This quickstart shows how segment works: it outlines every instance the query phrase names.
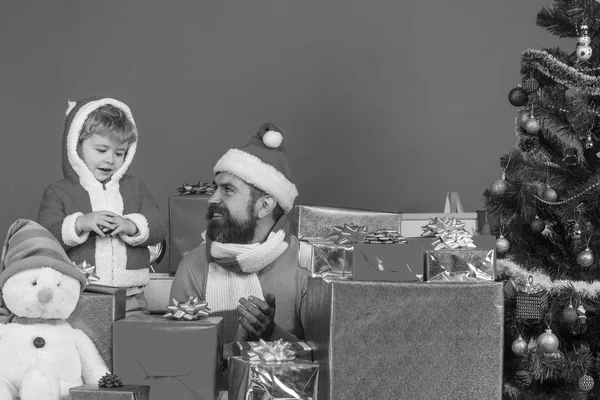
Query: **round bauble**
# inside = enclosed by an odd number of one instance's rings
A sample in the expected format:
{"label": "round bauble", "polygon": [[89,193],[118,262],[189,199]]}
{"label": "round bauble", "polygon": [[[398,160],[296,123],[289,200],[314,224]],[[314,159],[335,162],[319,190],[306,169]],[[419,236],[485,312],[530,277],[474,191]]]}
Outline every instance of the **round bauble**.
{"label": "round bauble", "polygon": [[550,188],[548,188],[544,191],[543,195],[543,199],[546,201],[551,202],[556,202],[558,198],[558,194],[557,193],[554,189]]}
{"label": "round bauble", "polygon": [[510,91],[508,97],[511,104],[516,107],[520,107],[528,103],[529,97],[527,93],[524,89],[520,87],[516,87]]}
{"label": "round bauble", "polygon": [[499,254],[503,254],[507,252],[510,248],[510,244],[508,240],[501,235],[500,235],[496,241],[496,250]]}
{"label": "round bauble", "polygon": [[575,323],[578,319],[578,315],[576,310],[571,306],[573,305],[570,305],[564,309],[562,313],[562,321],[566,324],[571,324]]}
{"label": "round bauble", "polygon": [[530,134],[534,134],[538,133],[541,127],[539,120],[534,117],[530,117],[525,123],[524,127],[523,128],[526,132]]}
{"label": "round bauble", "polygon": [[564,153],[563,161],[568,165],[573,166],[577,164],[579,155],[577,148],[571,147],[567,149],[566,149]]}
{"label": "round bauble", "polygon": [[512,344],[511,348],[514,354],[520,356],[526,353],[528,347],[527,343],[523,338],[523,337],[519,335],[519,336]]}
{"label": "round bauble", "polygon": [[499,197],[505,195],[506,191],[507,191],[508,187],[507,181],[504,179],[497,179],[492,185],[490,190],[492,195],[495,196]]}
{"label": "round bauble", "polygon": [[590,249],[586,248],[585,250],[578,254],[577,261],[580,266],[585,267],[590,267],[594,262],[594,256]]}
{"label": "round bauble", "polygon": [[537,346],[540,351],[544,353],[553,353],[557,351],[559,346],[559,342],[557,337],[553,334],[551,329],[546,329],[544,333],[539,336],[537,340]]}
{"label": "round bauble", "polygon": [[537,233],[541,233],[545,228],[545,221],[539,218],[536,218],[531,222],[530,227],[532,230],[533,231]]}
{"label": "round bauble", "polygon": [[519,112],[517,116],[517,122],[518,126],[523,127],[524,127],[525,124],[530,117],[531,113],[527,110],[523,110]]}
{"label": "round bauble", "polygon": [[594,385],[594,379],[590,376],[586,374],[582,376],[579,380],[579,386],[582,391],[586,391],[586,392],[592,389]]}
{"label": "round bauble", "polygon": [[592,55],[592,48],[588,45],[578,45],[576,51],[577,58],[581,61],[586,61],[590,59]]}

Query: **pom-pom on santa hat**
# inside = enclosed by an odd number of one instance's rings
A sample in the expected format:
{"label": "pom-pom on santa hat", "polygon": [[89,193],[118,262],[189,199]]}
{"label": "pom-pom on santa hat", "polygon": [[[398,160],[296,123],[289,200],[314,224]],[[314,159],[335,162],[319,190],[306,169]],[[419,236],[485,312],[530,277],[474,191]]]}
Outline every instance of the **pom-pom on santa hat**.
{"label": "pom-pom on santa hat", "polygon": [[49,267],[78,280],[81,284],[81,291],[85,288],[87,281],[85,274],[77,269],[68,257],[57,239],[46,229],[37,223],[27,219],[19,219],[10,226],[2,250],[0,261],[0,291],[8,279],[19,272],[31,269]]}
{"label": "pom-pom on santa hat", "polygon": [[230,149],[218,160],[214,168],[214,173],[227,172],[260,189],[274,197],[285,213],[289,212],[293,207],[295,199],[298,195],[296,187],[291,181],[291,174],[283,143],[283,136],[280,130],[272,123],[264,123],[257,132],[245,146],[239,149]]}

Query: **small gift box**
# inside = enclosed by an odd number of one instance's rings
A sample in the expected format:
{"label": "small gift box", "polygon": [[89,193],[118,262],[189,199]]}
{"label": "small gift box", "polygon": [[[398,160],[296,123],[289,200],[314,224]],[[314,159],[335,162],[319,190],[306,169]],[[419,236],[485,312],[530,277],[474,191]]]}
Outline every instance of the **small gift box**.
{"label": "small gift box", "polygon": [[264,399],[277,400],[291,399],[308,400],[317,400],[319,364],[298,358],[296,352],[292,350],[289,342],[278,341],[274,342],[265,342],[261,340],[252,349],[247,351],[245,357],[233,357],[229,358],[228,400],[260,400]]}
{"label": "small gift box", "polygon": [[300,267],[307,270],[315,277],[323,277],[332,275],[349,276],[352,274],[352,257],[353,245],[342,245],[336,244],[333,240],[326,238],[314,238],[312,239],[305,239],[300,241],[299,258]]}
{"label": "small gift box", "polygon": [[[297,342],[286,342],[290,350],[294,352],[297,358],[304,359],[309,361],[313,361],[312,354],[312,348],[302,341]],[[260,349],[261,343],[259,342],[247,342],[237,342],[238,353],[236,355],[240,356],[243,358],[250,358],[252,353],[256,353],[256,349]]]}
{"label": "small gift box", "polygon": [[146,385],[126,385],[119,387],[99,387],[98,385],[90,384],[74,387],[69,390],[70,396],[70,400],[149,400],[150,387]]}
{"label": "small gift box", "polygon": [[542,286],[538,284],[533,284],[533,277],[529,276],[527,285],[517,291],[516,299],[517,301],[517,317],[523,319],[539,319],[543,318],[548,310],[549,305],[548,302],[548,291]]}
{"label": "small gift box", "polygon": [[328,237],[332,234],[332,227],[345,224],[352,224],[360,226],[367,226],[372,232],[381,229],[393,229],[401,234],[402,218],[402,214],[395,212],[388,212],[336,207],[301,205],[296,205],[292,212],[292,233],[296,235],[299,239],[307,238]]}

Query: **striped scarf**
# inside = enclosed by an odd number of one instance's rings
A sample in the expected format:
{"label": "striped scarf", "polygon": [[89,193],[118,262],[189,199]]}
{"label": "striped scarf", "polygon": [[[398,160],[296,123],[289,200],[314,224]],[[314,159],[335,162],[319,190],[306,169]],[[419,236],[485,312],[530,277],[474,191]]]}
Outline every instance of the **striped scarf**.
{"label": "striped scarf", "polygon": [[[227,244],[206,240],[206,252],[209,265],[209,269],[206,284],[206,294],[205,299],[213,312],[222,313],[235,311],[241,297],[253,296],[264,301],[262,287],[257,275],[261,270],[275,261],[288,248],[290,241],[289,229],[284,229],[288,219],[282,217],[274,226],[266,241],[262,243],[244,244]],[[235,328],[226,322],[225,330],[229,330]],[[230,322],[237,327],[237,317]]]}

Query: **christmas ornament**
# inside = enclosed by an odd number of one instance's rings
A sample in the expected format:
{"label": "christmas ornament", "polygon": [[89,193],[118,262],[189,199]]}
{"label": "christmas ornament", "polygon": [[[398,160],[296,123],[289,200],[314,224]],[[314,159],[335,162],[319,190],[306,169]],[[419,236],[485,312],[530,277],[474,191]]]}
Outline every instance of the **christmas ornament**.
{"label": "christmas ornament", "polygon": [[587,267],[591,266],[594,262],[594,258],[593,254],[589,248],[590,247],[588,247],[578,255],[577,260],[578,264],[583,267]]}
{"label": "christmas ornament", "polygon": [[553,189],[549,187],[544,191],[542,198],[543,196],[543,199],[549,202],[556,202],[558,198],[558,196],[557,192]]}
{"label": "christmas ornament", "polygon": [[575,310],[571,304],[569,304],[569,306],[564,309],[562,313],[562,320],[564,323],[569,325],[574,323],[577,321],[578,317],[577,311]]}
{"label": "christmas ornament", "polygon": [[509,249],[510,248],[510,244],[508,240],[501,234],[496,241],[496,251],[501,254],[502,254],[506,253]]}
{"label": "christmas ornament", "polygon": [[569,147],[571,148],[566,149],[564,155],[563,160],[566,164],[571,166],[576,164],[578,160],[578,150],[573,147]]}
{"label": "christmas ornament", "polygon": [[513,106],[520,107],[524,105],[528,102],[529,98],[527,93],[523,88],[518,86],[510,91],[509,96],[508,95],[509,101]]}
{"label": "christmas ornament", "polygon": [[582,304],[577,309],[577,313],[579,321],[580,319],[581,324],[585,324],[586,320],[586,311]]}
{"label": "christmas ornament", "polygon": [[580,226],[579,223],[580,222],[575,222],[569,232],[570,237],[574,240],[580,240],[583,235],[583,231]]}
{"label": "christmas ornament", "polygon": [[581,61],[586,61],[590,59],[592,55],[592,48],[588,45],[591,43],[591,39],[588,35],[588,27],[585,23],[580,26],[580,30],[577,44],[576,53],[577,58]]}
{"label": "christmas ornament", "polygon": [[108,373],[104,373],[106,374],[100,378],[98,382],[98,386],[101,387],[105,387],[109,388],[114,387],[120,387],[124,386],[121,378],[116,375]]}
{"label": "christmas ornament", "polygon": [[522,81],[522,86],[525,91],[530,93],[534,92],[538,90],[540,86],[536,79],[535,79],[531,77],[527,78]]}
{"label": "christmas ornament", "polygon": [[530,116],[530,112],[526,109],[519,111],[519,112],[517,116],[517,122],[518,126],[523,127],[529,118]]}
{"label": "christmas ornament", "polygon": [[585,149],[587,149],[588,150],[593,148],[594,146],[594,142],[592,139],[591,134],[588,134],[587,138],[584,144]]}
{"label": "christmas ornament", "polygon": [[491,189],[491,194],[494,196],[498,197],[503,196],[506,192],[508,188],[507,180],[503,179],[498,179],[492,184]]}
{"label": "christmas ornament", "polygon": [[558,350],[559,342],[557,337],[553,334],[551,329],[547,328],[543,334],[538,337],[537,342],[538,349],[544,353],[553,353]]}
{"label": "christmas ornament", "polygon": [[584,391],[588,391],[592,389],[594,385],[594,379],[590,376],[586,374],[579,379],[579,385],[580,389]]}
{"label": "christmas ornament", "polygon": [[531,134],[535,134],[538,133],[541,127],[539,120],[537,119],[533,116],[531,116],[525,123],[523,127],[527,133]]}
{"label": "christmas ornament", "polygon": [[522,386],[525,387],[529,386],[532,382],[532,377],[530,373],[525,370],[521,370],[516,372],[514,376],[516,381]]}
{"label": "christmas ornament", "polygon": [[531,230],[537,233],[541,233],[545,228],[545,224],[544,220],[543,220],[538,217],[537,217],[530,223]]}
{"label": "christmas ornament", "polygon": [[517,302],[517,317],[523,319],[540,319],[545,316],[548,309],[548,292],[545,288],[538,284],[533,285],[533,277],[529,276],[526,286],[519,289],[516,296]]}
{"label": "christmas ornament", "polygon": [[519,335],[519,336],[512,344],[511,348],[514,354],[520,356],[524,354],[527,350],[528,346],[526,341],[525,341],[521,335]]}

